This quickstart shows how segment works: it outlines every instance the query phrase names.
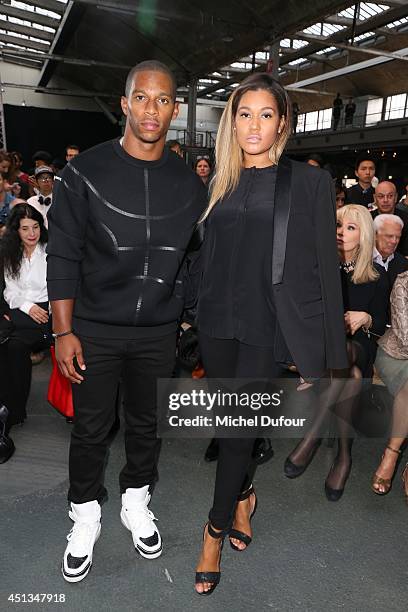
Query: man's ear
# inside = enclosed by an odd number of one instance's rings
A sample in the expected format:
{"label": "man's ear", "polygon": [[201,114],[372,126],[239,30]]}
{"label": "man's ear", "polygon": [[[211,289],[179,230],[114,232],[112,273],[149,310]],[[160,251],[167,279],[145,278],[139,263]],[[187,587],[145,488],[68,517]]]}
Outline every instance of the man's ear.
{"label": "man's ear", "polygon": [[179,102],[175,102],[174,110],[173,111],[172,118],[173,120],[176,119],[179,113]]}
{"label": "man's ear", "polygon": [[128,110],[128,101],[126,97],[122,95],[121,100],[121,105],[122,111],[125,116],[127,116]]}

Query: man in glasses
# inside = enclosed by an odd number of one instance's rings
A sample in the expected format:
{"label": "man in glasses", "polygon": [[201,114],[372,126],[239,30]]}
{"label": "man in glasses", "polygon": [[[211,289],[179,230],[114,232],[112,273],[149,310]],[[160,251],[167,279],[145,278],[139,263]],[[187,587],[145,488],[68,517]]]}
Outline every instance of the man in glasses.
{"label": "man in glasses", "polygon": [[52,195],[54,183],[54,173],[51,167],[42,165],[36,168],[34,173],[35,179],[35,186],[38,191],[38,193],[27,200],[28,203],[39,211],[43,216],[45,225],[48,229],[48,223],[47,216],[52,204]]}

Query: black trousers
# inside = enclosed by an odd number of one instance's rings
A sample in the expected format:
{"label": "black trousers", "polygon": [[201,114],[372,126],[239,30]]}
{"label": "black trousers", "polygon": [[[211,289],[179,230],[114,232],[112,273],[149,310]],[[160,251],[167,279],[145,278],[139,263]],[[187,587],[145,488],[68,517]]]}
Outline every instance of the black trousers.
{"label": "black trousers", "polygon": [[156,383],[158,378],[170,378],[175,367],[176,333],[164,337],[133,340],[106,339],[81,337],[86,369],[83,382],[79,385],[73,384],[73,394],[75,417],[71,440],[69,463],[70,488],[67,499],[75,503],[83,503],[94,500],[102,501],[106,494],[103,481],[109,434],[115,419],[115,405],[119,381],[123,390],[123,401],[125,421],[125,441],[126,463],[119,476],[120,489],[122,493],[128,488],[136,488],[153,484],[157,479],[157,465],[161,442],[157,437]]}
{"label": "black trousers", "polygon": [[[238,495],[250,486],[255,470],[255,466],[251,460],[254,438],[219,438],[219,451],[213,505],[209,515],[210,523],[217,529],[226,529],[231,525]],[[200,332],[199,338],[202,359],[207,378],[278,378],[281,374],[281,368],[275,361],[273,347],[259,347],[244,344],[234,339],[222,339],[212,338]]]}
{"label": "black trousers", "polygon": [[[0,345],[0,400],[7,406],[9,413],[7,424],[7,431],[15,424],[22,423],[27,417],[26,407],[31,385],[32,365],[30,354],[49,348],[51,342],[50,329],[48,325],[40,325],[20,310],[13,310],[9,313],[15,326],[9,340]],[[48,308],[48,303],[38,304],[45,309]]]}

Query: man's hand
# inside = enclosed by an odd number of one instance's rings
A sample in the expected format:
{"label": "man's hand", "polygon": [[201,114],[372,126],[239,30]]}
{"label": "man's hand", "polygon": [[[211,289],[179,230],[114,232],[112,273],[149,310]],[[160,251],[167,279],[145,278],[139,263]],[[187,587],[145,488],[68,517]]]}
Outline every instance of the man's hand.
{"label": "man's hand", "polygon": [[40,324],[47,323],[49,317],[48,312],[37,305],[33,305],[29,311],[29,315],[36,323]]}
{"label": "man's hand", "polygon": [[84,361],[80,340],[73,333],[56,339],[55,348],[56,359],[60,370],[64,377],[70,380],[72,383],[79,384],[84,380],[83,376],[77,372],[74,366],[74,360],[75,358],[80,369],[84,371],[86,368]]}

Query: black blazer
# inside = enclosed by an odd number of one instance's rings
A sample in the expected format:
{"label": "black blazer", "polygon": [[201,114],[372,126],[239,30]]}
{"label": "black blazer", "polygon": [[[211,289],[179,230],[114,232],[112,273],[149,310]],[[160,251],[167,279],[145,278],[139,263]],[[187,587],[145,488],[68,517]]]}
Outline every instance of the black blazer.
{"label": "black blazer", "polygon": [[336,208],[333,182],[328,172],[300,162],[293,161],[284,157],[279,161],[275,197],[275,203],[272,272],[273,289],[278,319],[283,338],[277,338],[276,359],[284,362],[287,355],[286,345],[300,373],[307,377],[319,377],[328,369],[342,369],[348,367],[339,264],[336,239]]}

